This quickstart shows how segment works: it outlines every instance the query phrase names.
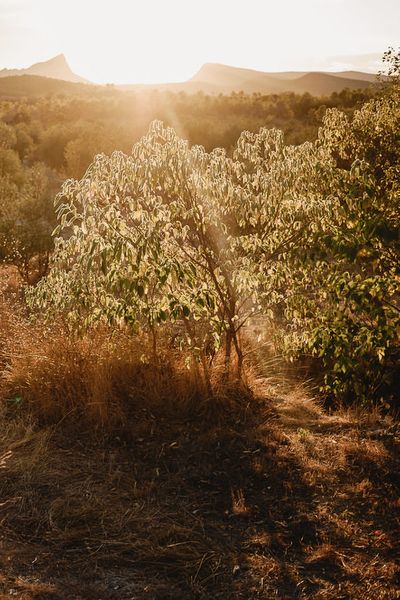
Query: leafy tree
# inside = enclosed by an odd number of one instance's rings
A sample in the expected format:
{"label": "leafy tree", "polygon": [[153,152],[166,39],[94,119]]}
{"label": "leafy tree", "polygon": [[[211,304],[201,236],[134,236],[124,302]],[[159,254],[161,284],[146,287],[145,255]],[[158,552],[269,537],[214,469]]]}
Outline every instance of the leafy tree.
{"label": "leafy tree", "polygon": [[19,123],[15,128],[16,141],[15,145],[15,149],[18,153],[21,160],[29,160],[34,148],[35,143],[30,130],[28,126],[24,123]]}
{"label": "leafy tree", "polygon": [[14,130],[12,127],[1,121],[0,122],[0,150],[9,150],[15,147],[17,140]]}
{"label": "leafy tree", "polygon": [[19,188],[8,179],[1,180],[0,185],[0,260],[16,265],[25,283],[32,283],[44,275],[47,271],[50,252],[53,244],[51,234],[54,224],[54,212],[50,211],[51,201],[51,192],[46,166],[38,164],[24,172],[24,182]]}
{"label": "leafy tree", "polygon": [[[127,322],[149,328],[155,341],[157,328],[165,322],[183,332],[182,339],[201,362],[207,377],[207,355],[224,343],[226,377],[230,371],[232,351],[236,354],[237,378],[241,376],[243,357],[239,332],[250,316],[260,309],[260,298],[266,306],[275,303],[273,267],[279,265],[284,254],[301,242],[313,221],[311,214],[320,212],[323,195],[318,189],[325,179],[323,168],[317,168],[324,158],[321,149],[309,143],[300,148],[284,146],[282,133],[275,130],[261,130],[259,134],[242,133],[232,159],[221,149],[207,154],[201,146],[189,147],[188,142],[179,139],[173,130],[154,122],[147,135],[133,147],[131,157],[117,152],[110,157],[98,156],[81,181],[68,180],[58,198],[59,227],[53,266],[48,277],[34,291],[31,300],[46,310],[65,311],[80,322],[104,319],[114,323]],[[303,193],[306,188],[311,190],[306,201]]]}
{"label": "leafy tree", "polygon": [[118,148],[118,140],[114,133],[109,132],[103,128],[93,132],[91,128],[87,127],[82,130],[78,136],[68,142],[64,151],[66,167],[66,171],[69,176],[79,180],[83,176],[86,170],[93,160],[94,156],[101,153],[110,153]]}
{"label": "leafy tree", "polygon": [[338,111],[328,111],[317,142],[325,147],[335,162],[335,184],[331,197],[327,199],[327,211],[321,227],[304,256],[297,280],[301,285],[291,293],[286,314],[290,320],[293,338],[286,338],[286,345],[297,347],[320,358],[327,369],[325,376],[325,391],[339,398],[370,400],[394,394],[399,375],[400,341],[400,203],[400,109],[398,84],[395,77],[388,93],[367,103],[350,119]]}
{"label": "leafy tree", "polygon": [[17,153],[12,149],[0,149],[0,180],[7,179],[18,187],[23,184],[24,178],[23,168],[21,162]]}
{"label": "leafy tree", "polygon": [[54,169],[61,171],[65,168],[65,150],[69,141],[75,137],[75,127],[69,127],[57,124],[51,127],[43,133],[43,135],[37,148],[36,154],[38,159]]}

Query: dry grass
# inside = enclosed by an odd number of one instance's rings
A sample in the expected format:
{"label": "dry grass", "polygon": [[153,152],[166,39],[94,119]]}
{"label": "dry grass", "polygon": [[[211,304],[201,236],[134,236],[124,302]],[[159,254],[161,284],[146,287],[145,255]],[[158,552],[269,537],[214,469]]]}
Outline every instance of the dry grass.
{"label": "dry grass", "polygon": [[253,399],[252,408],[226,414],[224,423],[204,417],[165,413],[142,406],[130,424],[130,435],[94,436],[91,430],[38,425],[31,417],[3,417],[4,428],[0,440],[1,467],[0,472],[2,551],[0,555],[4,577],[0,582],[5,597],[15,589],[21,598],[76,598],[227,599],[286,598],[338,600],[345,598],[397,599],[400,577],[398,562],[400,505],[398,492],[399,442],[376,439],[377,426],[362,432],[352,424],[346,429],[333,418],[328,432],[329,417],[321,413],[321,432],[314,410],[310,427],[301,419],[301,427],[287,426],[278,402]]}
{"label": "dry grass", "polygon": [[343,412],[330,415],[299,385],[260,376],[260,368],[246,369],[253,393],[221,387],[217,367],[213,382],[215,397],[211,402],[202,384],[173,352],[152,361],[146,340],[99,329],[82,338],[73,338],[62,328],[32,325],[8,296],[0,306],[0,361],[2,406],[0,414],[0,598],[121,600],[214,599],[385,600],[398,600],[400,585],[400,479],[400,437],[392,423],[377,413]]}
{"label": "dry grass", "polygon": [[[12,411],[28,408],[30,412],[43,422],[52,423],[62,420],[84,420],[102,428],[124,427],[134,416],[135,412],[143,406],[189,411],[194,407],[199,410],[207,404],[208,394],[203,382],[197,378],[195,369],[187,369],[183,358],[172,350],[162,351],[156,359],[152,356],[149,340],[123,331],[115,331],[101,327],[80,337],[71,334],[62,323],[49,325],[31,323],[23,314],[16,312],[15,307],[4,300],[0,305],[0,395]],[[222,396],[217,376],[215,386]]]}

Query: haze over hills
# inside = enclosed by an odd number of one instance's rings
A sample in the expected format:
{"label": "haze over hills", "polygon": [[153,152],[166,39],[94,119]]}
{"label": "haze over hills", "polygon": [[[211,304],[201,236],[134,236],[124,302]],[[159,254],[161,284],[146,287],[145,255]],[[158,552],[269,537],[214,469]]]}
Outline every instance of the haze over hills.
{"label": "haze over hills", "polygon": [[[228,94],[235,92],[270,94],[277,94],[285,92],[303,93],[307,92],[316,96],[330,95],[334,92],[339,92],[346,88],[353,89],[364,89],[376,82],[376,75],[355,71],[333,72],[297,72],[293,71],[281,72],[266,72],[212,63],[206,63],[187,81],[174,83],[152,84],[134,84],[116,85],[117,89],[134,91],[153,90],[193,93],[202,92],[208,94]],[[59,93],[74,93],[74,87],[66,87],[65,82],[80,84],[89,82],[72,71],[63,54],[59,55],[47,61],[37,63],[26,69],[0,69],[0,95],[4,96],[39,95],[43,83],[43,93],[57,93],[57,85],[42,81],[41,78],[61,80],[65,83],[60,88]]]}
{"label": "haze over hills", "polygon": [[38,97],[57,94],[68,95],[90,95],[98,91],[105,93],[109,90],[106,86],[101,86],[89,85],[85,83],[75,83],[69,81],[35,75],[6,76],[0,77],[0,98],[12,99]]}
{"label": "haze over hills", "polygon": [[368,73],[357,71],[343,71],[341,72],[329,72],[330,75],[333,75],[348,79],[368,81],[372,83],[375,83],[377,79],[377,74],[373,73]]}
{"label": "haze over hills", "polygon": [[315,96],[329,95],[334,92],[339,92],[346,88],[353,89],[365,89],[377,80],[375,74],[350,71],[330,73],[326,72],[283,72],[271,73],[219,64],[209,63],[202,66],[198,72],[188,81],[180,83],[161,84],[127,85],[117,86],[122,89],[138,90],[143,89],[156,89],[176,92],[183,91],[190,93],[201,91],[208,94],[229,94],[233,92],[272,94],[277,94],[285,92],[303,93],[307,92]]}
{"label": "haze over hills", "polygon": [[284,72],[270,73],[248,69],[244,69],[218,64],[205,64],[193,77],[191,81],[222,87],[225,92],[235,91],[269,93],[293,92],[298,93],[308,92],[315,95],[324,95],[340,91],[345,88],[356,89],[368,87],[376,77],[369,74],[357,73],[346,72],[342,73],[312,72]]}
{"label": "haze over hills", "polygon": [[4,77],[28,75],[33,75],[77,83],[89,83],[88,81],[74,73],[71,69],[63,53],[56,56],[46,61],[36,63],[25,69],[9,69],[5,68],[0,71],[0,77]]}

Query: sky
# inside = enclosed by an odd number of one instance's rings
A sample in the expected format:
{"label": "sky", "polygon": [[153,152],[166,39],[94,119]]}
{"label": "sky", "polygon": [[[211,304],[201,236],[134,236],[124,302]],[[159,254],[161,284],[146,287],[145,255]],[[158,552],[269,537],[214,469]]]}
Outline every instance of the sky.
{"label": "sky", "polygon": [[293,70],[351,70],[378,71],[379,58],[389,46],[400,46],[400,0],[0,0],[0,68],[24,68],[63,52],[74,72],[96,83],[152,83],[182,81],[191,77],[204,63],[213,62],[266,71]]}

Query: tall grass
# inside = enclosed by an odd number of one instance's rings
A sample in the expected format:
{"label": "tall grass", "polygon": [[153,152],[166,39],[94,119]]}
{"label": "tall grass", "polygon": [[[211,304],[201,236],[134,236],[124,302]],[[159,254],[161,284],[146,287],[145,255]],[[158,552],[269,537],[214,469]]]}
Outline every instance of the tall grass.
{"label": "tall grass", "polygon": [[63,322],[54,322],[49,325],[40,321],[32,322],[18,303],[0,296],[0,398],[9,412],[27,410],[41,421],[51,423],[66,419],[81,420],[99,427],[112,426],[124,426],[144,407],[160,410],[189,411],[205,411],[212,401],[213,405],[232,399],[238,390],[233,390],[230,384],[222,381],[222,360],[215,360],[211,375],[212,390],[210,398],[210,389],[199,375],[199,370],[193,362],[188,366],[185,354],[161,341],[157,357],[153,356],[151,341],[144,335],[132,334],[130,330],[118,330],[100,326],[80,336],[71,332]]}

